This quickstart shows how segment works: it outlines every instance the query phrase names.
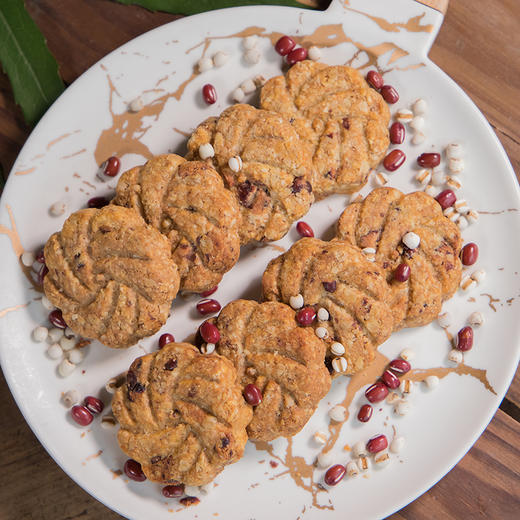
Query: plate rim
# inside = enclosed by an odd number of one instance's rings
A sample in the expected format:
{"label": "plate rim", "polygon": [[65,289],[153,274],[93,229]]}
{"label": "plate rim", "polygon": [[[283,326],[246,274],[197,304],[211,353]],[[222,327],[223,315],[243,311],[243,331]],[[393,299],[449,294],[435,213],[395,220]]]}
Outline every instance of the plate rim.
{"label": "plate rim", "polygon": [[[14,182],[14,171],[19,158],[23,153],[25,149],[31,147],[31,141],[37,139],[46,119],[50,119],[58,109],[58,105],[79,88],[79,83],[95,70],[102,62],[128,45],[132,44],[141,39],[145,39],[153,33],[173,24],[193,23],[193,19],[200,18],[223,11],[230,11],[261,10],[300,11],[314,13],[326,13],[337,6],[334,0],[325,11],[309,11],[303,8],[283,6],[243,6],[218,9],[188,16],[162,24],[129,40],[102,57],[76,78],[48,109],[31,132],[20,151],[8,176],[1,198],[2,202],[7,198]],[[427,485],[423,486],[409,498],[401,501],[396,505],[386,508],[385,517],[395,513],[413,502],[434,486],[452,470],[470,450],[486,429],[494,417],[514,378],[520,359],[520,337],[516,337],[512,343],[516,345],[516,365],[511,365],[504,390],[496,395],[495,399],[498,404],[490,406],[479,427],[460,450],[460,454],[446,470],[440,470],[441,475],[436,475],[429,479]],[[40,443],[53,460],[75,484],[109,509],[126,518],[125,514],[115,505],[110,505],[94,493],[89,486],[83,484],[65,468],[66,461],[42,438],[39,431],[32,423],[27,405],[18,393],[18,385],[13,382],[11,373],[5,370],[4,347],[0,344],[0,364],[10,391],[25,421]],[[499,150],[502,160],[514,182],[516,199],[520,203],[520,189],[516,175],[509,158],[503,146],[488,120],[467,93],[445,72],[434,62],[427,55],[430,49],[426,47],[416,54],[426,60],[426,65],[449,81],[451,89],[456,88],[471,109],[487,127],[488,132],[493,140],[495,149]],[[518,221],[520,216],[516,215]]]}

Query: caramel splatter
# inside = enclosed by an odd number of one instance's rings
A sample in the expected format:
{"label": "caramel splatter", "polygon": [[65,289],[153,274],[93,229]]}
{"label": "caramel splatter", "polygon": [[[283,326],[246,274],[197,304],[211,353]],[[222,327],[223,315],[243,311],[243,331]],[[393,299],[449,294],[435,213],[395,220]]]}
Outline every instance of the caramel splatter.
{"label": "caramel splatter", "polygon": [[83,148],[75,152],[68,155],[62,156],[61,159],[66,159],[71,158],[86,152],[87,151],[86,148]]}
{"label": "caramel splatter", "polygon": [[28,306],[30,302],[28,302],[24,304],[21,304],[6,308],[2,310],[0,310],[0,319],[9,313]]}
{"label": "caramel splatter", "polygon": [[376,352],[375,360],[367,369],[352,376],[348,384],[345,397],[340,404],[345,407],[347,411],[343,422],[330,421],[328,427],[330,434],[325,445],[321,451],[325,453],[331,450],[334,446],[340,434],[344,422],[348,419],[349,415],[348,409],[359,389],[366,385],[374,382],[384,371],[389,361],[389,359],[380,352]]}
{"label": "caramel splatter", "polygon": [[485,296],[489,298],[488,306],[495,312],[497,312],[497,310],[494,304],[495,303],[500,302],[500,299],[494,298],[491,294],[483,293],[482,292],[481,296]]}
{"label": "caramel splatter", "polygon": [[184,136],[185,137],[190,137],[192,133],[184,131],[174,127],[173,130],[177,133]]}
{"label": "caramel splatter", "polygon": [[497,215],[502,214],[508,212],[517,212],[520,210],[517,208],[510,208],[506,209],[497,211],[487,211],[477,210],[478,214],[483,215]]}
{"label": "caramel splatter", "polygon": [[50,141],[47,145],[46,149],[48,150],[56,144],[64,139],[65,139],[72,135],[80,132],[80,130],[76,130],[76,131],[66,133]]}
{"label": "caramel splatter", "polygon": [[[139,154],[148,160],[153,155],[151,151],[141,140],[151,126],[143,123],[144,118],[153,117],[156,121],[162,112],[167,101],[172,98],[180,100],[187,86],[197,77],[198,73],[194,69],[188,78],[184,80],[174,92],[167,93],[148,104],[136,114],[126,111],[120,114],[114,113],[113,106],[114,96],[121,97],[114,83],[105,66],[100,65],[106,73],[109,89],[109,110],[112,117],[112,125],[101,132],[94,154],[98,165],[112,155],[122,156],[128,153]],[[294,35],[293,37],[298,44],[307,47],[314,45],[322,47],[331,47],[344,43],[352,43],[358,50],[359,55],[364,52],[367,60],[358,67],[374,66],[383,73],[388,72],[393,69],[382,71],[378,64],[378,58],[391,51],[390,64],[409,54],[391,41],[372,46],[367,46],[350,38],[345,34],[342,24],[327,24],[319,27],[312,33],[308,35]],[[202,47],[201,57],[205,55],[212,41],[216,40],[245,37],[253,35],[269,39],[273,45],[284,34],[277,32],[266,32],[265,28],[254,26],[250,26],[241,31],[228,35],[207,37],[198,44],[186,50],[186,55],[198,48]],[[408,67],[416,67],[424,64],[416,64]]]}
{"label": "caramel splatter", "polygon": [[321,485],[314,481],[314,466],[307,463],[303,457],[293,455],[292,438],[287,438],[287,444],[285,458],[280,457],[274,454],[274,449],[271,444],[261,441],[255,441],[254,443],[257,450],[265,450],[275,459],[288,469],[270,478],[270,480],[289,474],[297,486],[312,494],[312,505],[319,509],[334,510],[334,506],[329,501],[329,505],[318,504],[318,493],[327,492]]}
{"label": "caramel splatter", "polygon": [[146,105],[137,113],[126,111],[120,114],[115,113],[113,107],[114,95],[120,96],[111,77],[108,73],[106,67],[101,65],[102,69],[107,72],[106,76],[109,87],[109,111],[112,117],[112,126],[101,133],[94,153],[96,162],[100,164],[112,155],[122,156],[128,153],[135,153],[149,160],[153,155],[149,148],[140,141],[149,129],[151,125],[142,123],[144,118],[153,117],[156,121],[160,115],[167,101],[171,98],[180,99],[187,85],[198,75],[194,71],[174,92],[166,94]]}
{"label": "caramel splatter", "polygon": [[279,245],[265,242],[261,242],[263,243],[257,243],[251,246],[253,250],[254,249],[258,249],[269,248],[274,250],[278,252],[284,253],[286,249]]}
{"label": "caramel splatter", "polygon": [[31,168],[26,169],[15,172],[15,175],[25,175],[31,173],[36,169],[35,167],[31,167]]}
{"label": "caramel splatter", "polygon": [[123,474],[122,470],[118,469],[114,470],[112,469],[109,471],[113,474],[112,479],[115,479],[119,477]]}
{"label": "caramel splatter", "polygon": [[24,251],[16,226],[12,211],[10,205],[6,205],[7,212],[8,212],[11,224],[11,229],[7,228],[6,226],[0,225],[0,235],[3,234],[7,235],[11,242],[11,246],[14,254],[19,258]]}
{"label": "caramel splatter", "polygon": [[408,32],[420,32],[431,33],[433,30],[433,25],[430,24],[426,25],[421,25],[421,19],[425,16],[425,12],[420,15],[410,18],[405,22],[398,22],[392,23],[383,18],[377,17],[369,14],[349,7],[347,10],[363,15],[376,23],[382,30],[389,32],[400,32],[400,28]]}
{"label": "caramel splatter", "polygon": [[99,451],[94,454],[87,456],[84,462],[82,462],[82,465],[86,465],[86,461],[87,462],[94,459],[99,457],[103,452],[104,451],[100,449]]}
{"label": "caramel splatter", "polygon": [[423,381],[427,376],[434,375],[441,379],[452,373],[459,375],[469,375],[480,381],[487,390],[488,390],[495,395],[497,394],[487,378],[487,371],[483,369],[478,369],[467,365],[462,363],[454,367],[436,367],[428,369],[414,369],[409,372],[406,377],[414,381]]}
{"label": "caramel splatter", "polygon": [[82,183],[86,185],[95,190],[98,188],[96,186],[92,184],[87,181],[83,180]]}

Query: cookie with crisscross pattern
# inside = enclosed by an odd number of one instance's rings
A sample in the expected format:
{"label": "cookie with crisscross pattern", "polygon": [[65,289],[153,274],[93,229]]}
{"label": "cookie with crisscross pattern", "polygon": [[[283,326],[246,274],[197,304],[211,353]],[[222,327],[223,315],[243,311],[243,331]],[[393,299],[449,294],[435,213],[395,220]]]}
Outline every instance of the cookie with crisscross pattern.
{"label": "cookie with crisscross pattern", "polygon": [[[289,123],[278,114],[257,109],[249,105],[239,104],[228,108],[218,117],[209,118],[199,125],[188,141],[188,153],[186,157],[191,160],[199,159],[199,149],[201,145],[211,144],[215,155],[207,159],[223,178],[226,186],[235,196],[239,204],[241,216],[240,233],[241,242],[278,240],[286,234],[293,222],[305,214],[314,200],[310,178],[311,159],[309,150]],[[230,169],[229,160],[234,157],[239,157],[238,168]]]}
{"label": "cookie with crisscross pattern", "polygon": [[[375,358],[375,349],[389,337],[393,329],[393,320],[390,305],[390,290],[386,281],[383,269],[369,260],[366,255],[346,241],[325,242],[314,238],[303,238],[297,242],[286,252],[271,261],[264,273],[262,281],[264,299],[289,303],[293,296],[302,295],[305,306],[314,308],[317,316],[311,326],[316,333],[323,337],[322,341],[329,347],[327,354],[327,363],[333,373],[353,374],[367,367]],[[345,370],[332,370],[337,365],[333,363],[335,357],[344,357],[347,366]],[[341,355],[336,355],[330,348],[334,343],[340,343],[346,351]],[[321,308],[325,310],[327,319],[320,319],[318,312]]]}
{"label": "cookie with crisscross pattern", "polygon": [[168,237],[172,251],[172,256],[179,269],[181,290],[187,292],[203,292],[217,285],[225,272],[229,271],[238,260],[240,250],[239,227],[240,215],[237,202],[230,191],[225,188],[222,179],[210,165],[201,161],[187,161],[174,153],[154,157],[143,166],[134,168],[122,174],[117,186],[113,203],[137,210],[149,224]]}
{"label": "cookie with crisscross pattern", "polygon": [[72,214],[65,222],[61,231],[52,235],[47,242],[44,251],[46,264],[49,271],[44,280],[44,290],[48,299],[62,311],[64,319],[70,328],[83,337],[95,339],[112,348],[123,348],[134,344],[141,338],[154,334],[166,322],[172,301],[177,293],[179,285],[178,270],[171,256],[170,245],[166,237],[150,226],[133,210],[116,206],[108,206],[102,209],[85,209]]}
{"label": "cookie with crisscross pattern", "polygon": [[227,305],[214,321],[220,332],[220,339],[217,345],[217,352],[231,360],[238,373],[238,380],[243,388],[250,384],[256,385],[262,393],[262,402],[253,408],[253,417],[247,428],[249,437],[256,440],[268,441],[280,436],[291,437],[302,429],[330,387],[330,377],[324,363],[326,347],[310,329],[299,327],[295,319],[295,311],[288,306],[277,302],[258,303],[250,300],[236,300]]}
{"label": "cookie with crisscross pattern", "polygon": [[[383,268],[392,292],[392,311],[394,315],[395,329],[425,325],[435,319],[441,310],[442,303],[454,294],[460,283],[462,267],[459,256],[462,243],[459,227],[443,215],[442,208],[436,200],[423,192],[414,192],[406,195],[394,188],[379,188],[374,190],[362,201],[351,204],[345,209],[338,222],[337,235],[339,239],[348,241],[361,248],[375,248],[375,262]],[[394,272],[400,263],[406,263],[410,268],[410,278],[402,283],[394,279]],[[420,243],[416,249],[408,249],[401,240],[408,231],[419,235]]]}
{"label": "cookie with crisscross pattern", "polygon": [[389,144],[388,126],[390,117],[388,106],[378,92],[371,88],[357,70],[347,66],[332,66],[308,60],[294,64],[285,75],[272,78],[263,86],[261,93],[261,108],[282,114],[292,124],[311,151],[313,168],[311,181],[317,200],[333,193],[349,193],[359,190],[366,182],[370,170],[381,161]]}
{"label": "cookie with crisscross pattern", "polygon": [[226,466],[241,458],[247,440],[246,427],[253,413],[243,400],[241,389],[236,380],[236,371],[228,360],[216,354],[203,355],[192,345],[185,343],[170,343],[158,351],[138,358],[132,363],[126,377],[126,383],[117,390],[112,403],[113,412],[119,422],[118,443],[125,453],[140,463],[145,474],[151,481],[163,483],[180,483],[196,486],[208,483]]}

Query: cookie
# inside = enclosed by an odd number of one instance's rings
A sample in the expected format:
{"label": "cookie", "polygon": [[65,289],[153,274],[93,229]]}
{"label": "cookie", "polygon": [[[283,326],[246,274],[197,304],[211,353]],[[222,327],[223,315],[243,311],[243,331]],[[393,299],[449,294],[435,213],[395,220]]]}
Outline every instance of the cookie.
{"label": "cookie", "polygon": [[217,352],[231,360],[237,370],[239,383],[243,388],[252,383],[262,392],[262,402],[253,408],[253,417],[247,428],[249,438],[256,440],[269,441],[280,436],[291,437],[302,429],[330,387],[330,377],[324,362],[326,347],[316,336],[311,329],[299,327],[295,319],[295,311],[288,306],[277,302],[258,303],[250,300],[236,300],[227,305],[214,321],[220,333],[220,339],[216,346]]}
{"label": "cookie", "polygon": [[[286,234],[292,223],[307,212],[314,199],[309,181],[311,160],[309,151],[290,124],[277,114],[257,109],[249,105],[239,104],[228,108],[218,117],[209,118],[198,127],[188,141],[188,160],[200,159],[199,148],[203,145],[211,144],[215,155],[207,159],[224,179],[226,187],[232,191],[239,203],[241,213],[240,236],[242,244],[252,241],[273,241],[281,238]],[[229,162],[233,157],[237,158],[234,170],[230,167]]]}
{"label": "cookie", "polygon": [[376,166],[384,156],[389,144],[388,126],[390,118],[388,106],[379,93],[370,87],[357,70],[347,66],[330,66],[312,61],[302,61],[292,66],[285,75],[272,78],[263,87],[261,93],[261,108],[279,113],[291,122],[300,136],[311,149],[313,160],[313,171],[311,181],[317,200],[333,193],[351,193],[357,191],[366,183],[370,170]]}
{"label": "cookie", "polygon": [[222,179],[210,165],[200,161],[189,162],[177,155],[169,154],[154,157],[143,166],[134,168],[122,174],[117,186],[113,203],[137,210],[149,224],[166,236],[171,244],[172,256],[179,270],[180,278],[180,290],[187,292],[201,292],[211,289],[219,283],[224,273],[230,270],[238,260],[240,249],[238,229],[240,215],[237,202],[231,193],[224,186]]}
{"label": "cookie", "polygon": [[[292,296],[302,295],[305,307],[312,307],[317,315],[310,327],[316,334],[324,335],[323,341],[327,346],[327,366],[334,375],[340,373],[351,375],[365,368],[374,360],[376,347],[389,337],[393,329],[393,320],[390,305],[390,291],[382,268],[372,262],[357,248],[345,241],[326,242],[313,238],[302,238],[287,251],[269,263],[262,278],[263,294],[265,300],[289,303]],[[342,356],[332,352],[339,347],[333,343],[340,343],[345,352]],[[340,367],[346,360],[346,369]]]}
{"label": "cookie", "polygon": [[44,280],[44,290],[48,299],[62,311],[65,321],[72,330],[81,336],[98,340],[111,348],[123,348],[135,344],[139,339],[154,334],[166,322],[172,302],[179,288],[179,277],[177,268],[171,257],[170,246],[167,238],[150,226],[133,210],[115,206],[108,206],[102,209],[85,209],[72,214],[65,222],[61,231],[52,235],[46,244],[44,251],[46,264],[49,271]]}
{"label": "cookie", "polygon": [[[443,302],[454,294],[460,284],[462,267],[459,255],[462,243],[459,227],[443,215],[441,207],[435,199],[423,192],[415,192],[406,195],[394,188],[379,188],[374,190],[362,201],[349,205],[340,217],[337,227],[337,237],[361,248],[375,248],[375,261],[383,268],[392,292],[392,311],[394,315],[395,329],[425,325],[435,319],[439,313]],[[394,279],[394,271],[402,262],[410,267],[410,276],[407,281],[401,282]],[[412,232],[420,236],[420,245],[415,249],[410,249],[403,244],[402,239],[407,232]]]}
{"label": "cookie", "polygon": [[116,391],[112,404],[112,410],[120,425],[118,440],[120,447],[127,455],[140,463],[145,474],[149,480],[161,483],[183,483],[187,485],[196,486],[208,483],[229,464],[241,459],[247,439],[245,428],[253,413],[243,400],[240,388],[236,381],[236,371],[228,360],[216,354],[203,355],[192,345],[185,343],[170,343],[158,351],[138,358],[133,362],[127,374],[126,383]]}

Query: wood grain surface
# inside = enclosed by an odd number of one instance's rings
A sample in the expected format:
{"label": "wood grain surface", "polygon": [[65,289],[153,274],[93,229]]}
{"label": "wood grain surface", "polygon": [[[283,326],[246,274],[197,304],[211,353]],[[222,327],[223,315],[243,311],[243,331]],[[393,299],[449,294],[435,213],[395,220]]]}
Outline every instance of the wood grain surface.
{"label": "wood grain surface", "polygon": [[[467,92],[491,123],[508,154],[518,176],[520,167],[520,0],[451,0],[445,21],[430,54],[431,58]],[[518,372],[499,410],[479,440],[447,476],[414,502],[392,516],[392,520],[483,518],[507,520],[520,517],[520,376]],[[0,373],[0,414],[2,426],[0,430],[0,520],[93,520],[122,518],[91,497],[72,481],[47,454],[25,422]],[[105,0],[26,0],[26,6],[47,39],[49,47],[58,60],[64,82],[70,83],[89,67],[110,51],[143,32],[175,19],[174,15],[152,13],[141,8],[121,5]],[[30,131],[23,122],[19,108],[15,106],[8,79],[0,73],[0,160],[5,178]],[[424,449],[442,449],[442,446],[426,447]]]}

